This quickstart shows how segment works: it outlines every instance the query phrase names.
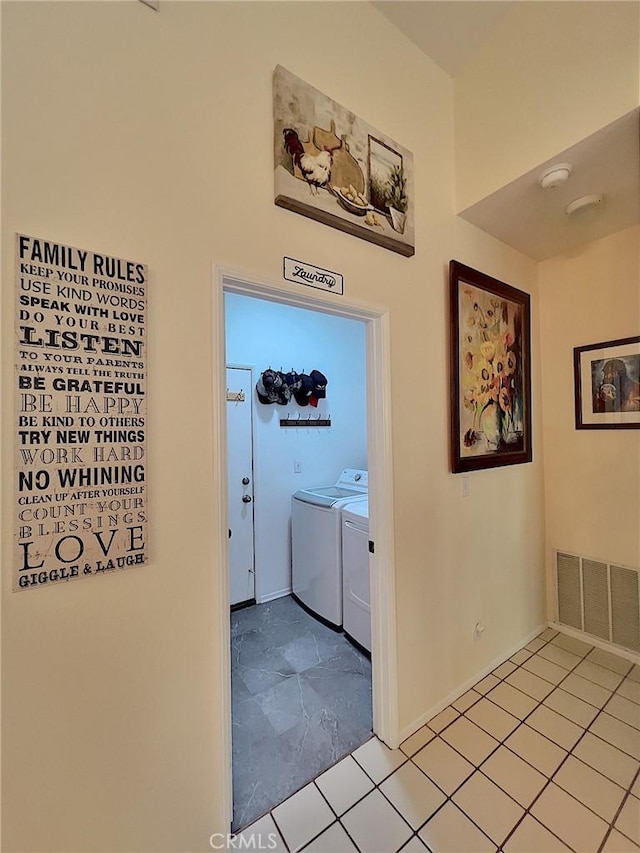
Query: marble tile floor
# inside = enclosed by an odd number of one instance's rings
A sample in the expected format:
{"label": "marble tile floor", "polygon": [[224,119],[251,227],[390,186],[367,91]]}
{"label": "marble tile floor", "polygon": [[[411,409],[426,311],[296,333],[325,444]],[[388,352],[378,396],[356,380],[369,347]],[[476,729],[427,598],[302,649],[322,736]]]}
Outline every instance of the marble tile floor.
{"label": "marble tile floor", "polygon": [[241,833],[235,844],[263,842],[270,850],[313,853],[420,853],[474,853],[478,851],[509,853],[638,853],[640,849],[640,665],[548,628],[392,751],[374,737]]}
{"label": "marble tile floor", "polygon": [[330,629],[310,615],[290,595],[269,603],[240,609],[231,613],[232,727],[233,766],[233,830],[244,827],[266,813],[372,737],[371,663],[343,634]]}

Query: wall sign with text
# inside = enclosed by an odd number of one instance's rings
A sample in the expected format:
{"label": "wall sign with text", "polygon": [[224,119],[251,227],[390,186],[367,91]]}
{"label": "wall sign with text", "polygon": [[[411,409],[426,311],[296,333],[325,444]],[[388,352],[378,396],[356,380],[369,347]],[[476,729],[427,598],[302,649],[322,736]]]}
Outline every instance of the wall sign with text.
{"label": "wall sign with text", "polygon": [[291,258],[283,257],[283,277],[287,280],[342,295],[344,288],[343,275]]}
{"label": "wall sign with text", "polygon": [[147,494],[146,457],[146,306],[147,266],[25,235],[16,235],[15,430],[15,510],[14,589],[30,588],[90,575],[102,575],[147,562],[146,514]]}

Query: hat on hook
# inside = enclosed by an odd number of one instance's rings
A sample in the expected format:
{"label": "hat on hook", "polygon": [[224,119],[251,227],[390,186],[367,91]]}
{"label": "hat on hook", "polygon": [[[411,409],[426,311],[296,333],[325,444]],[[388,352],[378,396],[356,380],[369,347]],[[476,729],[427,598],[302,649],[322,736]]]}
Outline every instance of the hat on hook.
{"label": "hat on hook", "polygon": [[292,370],[284,375],[284,380],[291,393],[293,394],[301,389],[301,375],[296,372]]}
{"label": "hat on hook", "polygon": [[303,406],[309,405],[310,400],[310,396],[313,390],[313,382],[310,376],[304,373],[298,375],[300,384],[298,389],[293,392],[293,395],[298,405]]}
{"label": "hat on hook", "polygon": [[285,405],[289,402],[291,395],[290,387],[286,383],[282,373],[268,369],[263,372],[256,384],[256,391],[260,402],[264,404],[275,404]]}
{"label": "hat on hook", "polygon": [[317,406],[318,400],[326,398],[326,392],[327,378],[319,370],[312,370],[310,377],[313,384],[309,402],[310,402],[312,406]]}

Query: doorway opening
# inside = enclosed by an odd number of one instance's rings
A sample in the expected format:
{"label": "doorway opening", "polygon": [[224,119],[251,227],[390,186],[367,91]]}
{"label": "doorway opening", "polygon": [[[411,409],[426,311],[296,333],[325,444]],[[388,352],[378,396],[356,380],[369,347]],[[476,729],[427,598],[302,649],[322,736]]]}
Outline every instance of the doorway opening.
{"label": "doorway opening", "polygon": [[[384,309],[350,303],[322,293],[303,293],[283,283],[276,284],[217,269],[215,278],[213,303],[217,345],[214,355],[214,416],[221,439],[216,443],[218,470],[225,473],[234,466],[237,495],[227,494],[227,478],[221,476],[218,516],[222,547],[219,575],[221,642],[229,652],[223,685],[226,717],[225,750],[232,759],[231,658],[243,648],[250,655],[251,641],[260,642],[260,620],[266,612],[271,631],[291,631],[290,619],[304,633],[303,641],[290,650],[298,667],[294,672],[283,669],[284,690],[296,693],[297,705],[304,704],[304,680],[297,671],[306,669],[305,655],[319,663],[328,650],[349,655],[347,650],[330,645],[344,640],[352,651],[355,666],[366,676],[365,657],[340,634],[320,622],[318,609],[298,607],[306,601],[291,596],[290,557],[291,495],[296,486],[320,485],[330,470],[332,479],[346,465],[369,470],[369,523],[371,587],[371,675],[373,699],[373,732],[391,747],[397,746],[396,682],[389,397],[388,317]],[[301,332],[294,309],[305,309],[297,315],[313,314],[317,323],[337,324],[340,330],[329,332],[325,345],[359,336],[363,352],[361,377],[354,362],[352,392],[354,405],[352,435],[346,437],[341,460],[333,459],[322,468],[323,454],[327,453],[328,443],[322,439],[323,430],[337,414],[344,419],[349,405],[338,406],[336,380],[332,400],[331,369],[327,369],[327,395],[308,407],[261,404],[253,389],[264,371],[309,373],[327,366],[320,360],[315,364],[294,361],[289,348],[286,356],[245,355],[229,349],[225,334],[228,319],[240,299],[252,313],[274,308],[289,318],[291,339]],[[280,513],[287,513],[287,520],[274,523],[271,538],[259,521],[256,530],[256,550],[269,546],[274,553],[257,561],[257,573],[249,566],[239,583],[227,575],[227,558],[237,547],[235,528],[238,514],[254,521],[269,498],[269,485],[280,481],[287,495],[280,498]],[[236,465],[235,448],[246,427],[227,420],[227,410],[234,400],[252,398],[253,442],[257,427],[270,429],[272,443],[261,446],[262,457],[255,471],[251,459]],[[313,738],[319,720],[330,726],[336,725],[331,713],[311,719],[312,700],[298,722],[279,709],[268,720],[284,731],[292,721],[301,723],[304,744]],[[234,699],[249,700],[243,711],[256,711],[256,731],[261,718],[252,692],[262,687],[261,678],[266,677],[257,665],[244,681],[234,680]],[[233,818],[234,830],[260,816],[243,807]],[[232,774],[226,774],[224,789],[228,814],[232,815]],[[271,337],[272,352],[285,351],[281,330]],[[229,615],[229,604],[235,600],[257,604]],[[271,698],[268,683],[266,692],[260,691],[260,700],[267,708]],[[251,780],[252,769],[250,753],[242,771]],[[320,421],[324,425],[300,427],[297,421]],[[269,341],[269,319],[265,318],[265,339]],[[281,752],[289,748],[286,743],[273,746]],[[250,321],[243,326],[247,335],[252,335]],[[238,637],[232,648],[231,627]],[[292,430],[282,421],[296,420]],[[356,413],[358,398],[364,411]],[[327,766],[343,757],[336,754]],[[295,744],[290,760],[296,761]],[[343,369],[349,370],[348,356]],[[280,800],[292,793],[284,791]]]}

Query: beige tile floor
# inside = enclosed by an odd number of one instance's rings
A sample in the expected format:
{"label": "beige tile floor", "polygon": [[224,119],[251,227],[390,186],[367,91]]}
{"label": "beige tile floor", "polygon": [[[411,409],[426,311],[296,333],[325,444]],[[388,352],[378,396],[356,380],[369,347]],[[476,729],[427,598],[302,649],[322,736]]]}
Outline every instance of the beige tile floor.
{"label": "beige tile floor", "polygon": [[623,853],[640,850],[640,666],[548,628],[393,751],[374,737],[244,831],[242,843],[277,851],[312,851],[316,853],[396,853],[425,853],[474,853],[478,851],[513,853],[600,853]]}

